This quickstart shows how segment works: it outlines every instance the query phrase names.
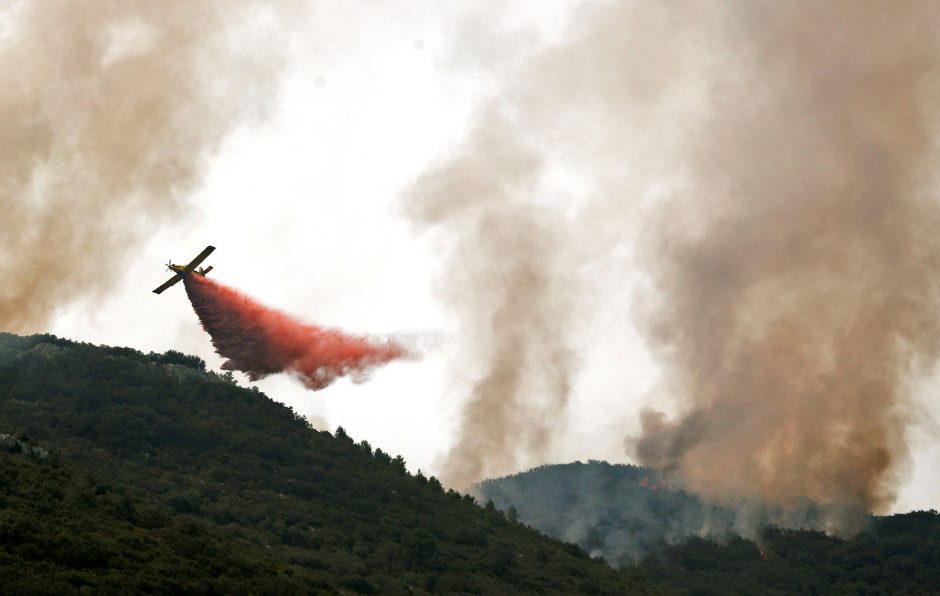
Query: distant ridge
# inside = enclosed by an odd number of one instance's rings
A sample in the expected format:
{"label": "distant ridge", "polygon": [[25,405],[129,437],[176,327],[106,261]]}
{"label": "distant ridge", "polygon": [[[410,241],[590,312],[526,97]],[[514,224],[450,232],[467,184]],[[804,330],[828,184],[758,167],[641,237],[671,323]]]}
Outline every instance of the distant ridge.
{"label": "distant ridge", "polygon": [[[940,594],[940,514],[933,510],[886,517],[871,517],[870,529],[847,541],[810,529],[824,509],[808,500],[796,510],[783,512],[754,501],[744,501],[737,507],[709,505],[693,495],[669,486],[654,472],[646,468],[592,461],[538,467],[525,473],[484,481],[474,488],[480,497],[550,535],[577,543],[594,556],[600,556],[670,593],[718,594]],[[804,529],[779,529],[780,520]]]}

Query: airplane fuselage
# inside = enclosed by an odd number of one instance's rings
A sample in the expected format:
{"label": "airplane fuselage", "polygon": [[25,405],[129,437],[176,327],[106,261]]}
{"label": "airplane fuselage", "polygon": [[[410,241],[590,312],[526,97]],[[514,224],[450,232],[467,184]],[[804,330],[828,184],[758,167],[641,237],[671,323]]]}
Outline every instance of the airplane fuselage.
{"label": "airplane fuselage", "polygon": [[184,275],[187,273],[193,273],[202,276],[206,275],[201,267],[191,271],[187,271],[186,266],[176,264],[172,264],[167,267],[179,275]]}

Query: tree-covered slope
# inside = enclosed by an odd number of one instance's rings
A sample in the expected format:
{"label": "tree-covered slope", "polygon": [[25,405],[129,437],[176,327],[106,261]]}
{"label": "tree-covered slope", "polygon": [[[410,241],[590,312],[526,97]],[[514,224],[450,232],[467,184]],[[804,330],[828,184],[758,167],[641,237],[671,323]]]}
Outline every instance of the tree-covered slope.
{"label": "tree-covered slope", "polygon": [[[883,517],[871,516],[869,529],[846,541],[809,528],[820,521],[824,509],[809,502],[789,522],[798,529],[781,529],[773,524],[784,513],[750,501],[737,508],[710,505],[691,494],[665,486],[655,473],[643,468],[599,462],[579,463],[545,466],[524,473],[483,482],[477,488],[483,499],[491,499],[498,507],[517,512],[520,520],[555,536],[576,542],[588,551],[604,554],[609,560],[671,594],[940,594],[940,516],[935,510]],[[741,539],[736,533],[752,536],[752,540]]]}
{"label": "tree-covered slope", "polygon": [[[543,536],[492,508],[479,508],[470,497],[444,490],[436,479],[408,474],[403,460],[345,436],[316,431],[292,411],[255,390],[244,389],[206,370],[200,359],[175,353],[145,355],[133,350],[77,344],[49,336],[21,337],[0,333],[0,432],[12,433],[48,450],[52,456],[42,461],[3,455],[3,518],[0,566],[0,577],[18,577],[16,586],[28,586],[42,576],[56,579],[47,589],[119,586],[124,580],[152,591],[174,592],[199,586],[222,592],[277,592],[413,593],[434,592],[495,593],[634,593],[646,591],[642,582],[592,559],[580,548]],[[83,549],[98,553],[83,560]]]}
{"label": "tree-covered slope", "polygon": [[646,557],[635,571],[639,571],[667,593],[725,596],[750,595],[756,596],[797,594],[932,595],[940,594],[940,515],[935,511],[919,512],[875,518],[871,529],[847,540],[827,536],[821,532],[770,528],[763,531],[757,542],[735,538],[720,544],[709,540],[692,539],[673,546],[663,546]]}
{"label": "tree-covered slope", "polygon": [[87,587],[106,593],[151,592],[222,593],[271,590],[287,593],[303,591],[304,581],[290,573],[290,566],[274,560],[198,520],[172,516],[160,508],[70,470],[59,461],[44,462],[0,449],[0,574],[3,594],[61,594]]}
{"label": "tree-covered slope", "polygon": [[715,534],[730,532],[735,522],[733,512],[706,504],[696,497],[684,491],[671,489],[654,471],[631,465],[616,465],[598,461],[542,466],[516,475],[483,481],[474,488],[483,501],[492,500],[498,508],[506,510],[514,506],[521,520],[551,535],[579,544],[592,554],[602,556],[614,564],[625,564],[635,560],[662,542],[674,543],[687,537],[701,534],[706,529]]}

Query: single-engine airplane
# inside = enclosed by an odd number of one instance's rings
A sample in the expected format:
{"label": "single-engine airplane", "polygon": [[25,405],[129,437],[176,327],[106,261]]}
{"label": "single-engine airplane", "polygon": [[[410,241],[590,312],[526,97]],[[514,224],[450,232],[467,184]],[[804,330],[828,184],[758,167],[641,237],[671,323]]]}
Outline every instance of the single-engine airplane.
{"label": "single-engine airplane", "polygon": [[166,266],[169,270],[175,273],[173,277],[157,288],[153,290],[154,293],[159,294],[183,279],[186,275],[193,274],[205,276],[214,268],[211,266],[204,268],[197,266],[211,254],[216,248],[212,246],[207,246],[201,253],[185,266],[174,264],[169,260]]}

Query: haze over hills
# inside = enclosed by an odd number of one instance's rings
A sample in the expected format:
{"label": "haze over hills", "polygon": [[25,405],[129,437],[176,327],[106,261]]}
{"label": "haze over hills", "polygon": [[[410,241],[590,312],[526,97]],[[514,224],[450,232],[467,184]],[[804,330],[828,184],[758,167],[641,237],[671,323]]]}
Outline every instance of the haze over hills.
{"label": "haze over hills", "polygon": [[719,504],[673,486],[657,470],[631,465],[615,465],[600,461],[556,465],[545,465],[517,475],[484,481],[475,487],[482,500],[492,500],[497,507],[504,509],[515,506],[521,519],[551,535],[579,544],[593,555],[615,562],[626,563],[637,561],[662,543],[676,544],[690,537],[704,537],[721,540],[733,536],[756,539],[766,527],[774,526],[832,532],[826,525],[836,515],[853,515],[860,519],[854,524],[866,528],[870,527],[871,516],[865,512],[841,510],[833,505],[821,505],[808,499],[794,501],[786,508],[752,498]]}
{"label": "haze over hills", "polygon": [[558,538],[577,543],[593,556],[599,556],[643,576],[664,590],[701,594],[806,594],[829,593],[884,594],[937,594],[940,586],[940,515],[934,510],[887,516],[866,516],[865,531],[846,539],[826,535],[824,523],[837,512],[806,499],[786,510],[752,499],[724,505],[712,504],[691,493],[669,486],[656,471],[641,467],[592,461],[543,466],[520,474],[484,481],[474,488],[481,498],[512,512],[519,520]]}
{"label": "haze over hills", "polygon": [[303,418],[256,390],[237,387],[230,379],[207,371],[201,359],[176,352],[146,355],[131,349],[78,344],[48,335],[24,337],[0,333],[0,432],[17,437],[16,442],[49,451],[45,459],[0,452],[0,576],[5,577],[4,593],[66,592],[88,587],[105,591],[305,593],[316,592],[371,593],[642,593],[650,590],[643,581],[619,572],[581,550],[511,520],[495,508],[477,506],[472,497],[445,490],[436,479],[408,473],[403,459],[354,441],[340,429],[333,435],[312,429]]}

